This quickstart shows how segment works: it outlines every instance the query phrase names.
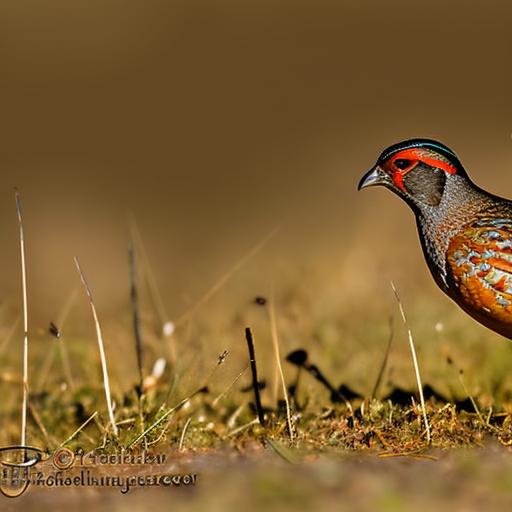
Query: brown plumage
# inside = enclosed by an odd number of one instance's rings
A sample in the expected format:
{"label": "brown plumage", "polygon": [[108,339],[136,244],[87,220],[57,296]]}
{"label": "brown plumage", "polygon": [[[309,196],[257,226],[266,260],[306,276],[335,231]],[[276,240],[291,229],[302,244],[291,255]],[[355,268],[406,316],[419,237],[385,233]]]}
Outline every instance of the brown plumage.
{"label": "brown plumage", "polygon": [[436,283],[449,296],[465,311],[478,321],[492,330],[512,339],[512,202],[486,192],[472,182],[454,152],[439,142],[423,139],[413,139],[391,146],[380,155],[375,165],[361,180],[359,189],[380,184],[396,193],[410,206],[414,213],[425,258]]}

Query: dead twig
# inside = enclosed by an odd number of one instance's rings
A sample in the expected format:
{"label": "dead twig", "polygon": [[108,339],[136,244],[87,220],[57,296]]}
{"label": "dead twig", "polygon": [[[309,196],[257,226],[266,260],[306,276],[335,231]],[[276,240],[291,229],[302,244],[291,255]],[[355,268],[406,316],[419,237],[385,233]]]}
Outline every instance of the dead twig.
{"label": "dead twig", "polygon": [[252,379],[252,385],[254,394],[256,410],[259,422],[263,427],[265,424],[264,413],[262,408],[260,395],[259,384],[257,374],[257,369],[254,346],[253,336],[250,328],[248,326],[245,330],[245,335],[248,347],[250,365],[251,369]]}
{"label": "dead twig", "polygon": [[[130,296],[132,305],[133,319],[135,345],[139,382],[138,387],[139,417],[141,432],[145,431],[144,416],[144,383],[143,360],[143,354],[142,335],[139,308],[139,298],[137,282],[136,258],[133,243],[130,243],[128,250],[130,273]],[[146,439],[145,441],[145,448],[147,448]]]}

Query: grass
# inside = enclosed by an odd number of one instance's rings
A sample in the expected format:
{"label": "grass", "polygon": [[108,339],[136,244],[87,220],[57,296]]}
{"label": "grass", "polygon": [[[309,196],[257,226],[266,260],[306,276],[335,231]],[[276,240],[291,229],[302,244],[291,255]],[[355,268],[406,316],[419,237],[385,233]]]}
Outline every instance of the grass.
{"label": "grass", "polygon": [[[313,454],[357,451],[385,456],[426,456],[434,449],[449,449],[464,446],[480,446],[493,439],[504,446],[512,446],[512,401],[506,389],[498,391],[490,404],[484,393],[470,397],[481,404],[476,411],[462,389],[458,397],[446,398],[431,393],[425,395],[425,409],[430,425],[430,445],[426,442],[423,409],[416,400],[417,391],[412,387],[400,394],[396,385],[390,387],[389,378],[376,398],[369,398],[379,372],[379,364],[374,364],[373,374],[368,383],[368,394],[354,392],[346,403],[329,390],[339,387],[331,382],[324,384],[322,380],[333,374],[325,360],[315,361],[308,352],[297,382],[293,363],[285,362],[285,371],[290,377],[287,382],[295,436],[290,442],[286,404],[282,402],[273,407],[271,386],[263,386],[262,375],[273,376],[273,357],[265,352],[263,342],[256,331],[256,356],[261,373],[259,382],[264,420],[263,425],[254,421],[257,416],[247,367],[249,360],[246,349],[237,354],[236,348],[210,361],[210,372],[191,368],[194,375],[190,381],[186,372],[176,379],[171,367],[159,375],[148,392],[142,407],[146,428],[142,434],[139,427],[140,405],[135,385],[122,391],[118,385],[111,399],[116,403],[115,419],[119,433],[117,437],[104,427],[111,420],[102,399],[103,387],[83,374],[78,378],[74,389],[62,386],[66,381],[63,369],[53,373],[44,392],[32,390],[31,403],[39,415],[29,417],[27,437],[29,444],[49,448],[62,445],[75,449],[115,452],[122,448],[140,450],[143,438],[151,450],[177,450],[190,452],[223,451],[228,448],[247,454],[266,446],[289,448],[300,458]],[[15,419],[19,409],[19,401],[3,403],[2,414],[5,427],[3,443],[8,444],[17,438]],[[85,365],[94,367],[101,374],[100,366],[91,347],[85,351],[87,358],[81,360]],[[74,368],[78,369],[76,353],[86,340],[73,339],[70,354]],[[243,350],[245,342],[242,330],[236,342]],[[307,373],[306,365],[315,366],[317,373]],[[131,380],[138,382],[136,365]],[[13,389],[17,389],[17,383],[3,383]],[[446,376],[452,367],[446,363]],[[132,338],[127,329],[126,340]],[[397,354],[390,354],[391,361]],[[195,388],[189,387],[195,381]]]}
{"label": "grass", "polygon": [[[180,448],[193,452],[208,450],[223,451],[228,447],[241,452],[253,451],[256,446],[264,447],[270,442],[277,442],[296,451],[300,455],[326,453],[342,450],[361,451],[385,456],[408,455],[417,456],[428,452],[428,448],[446,449],[465,446],[481,446],[492,438],[504,446],[512,446],[512,407],[508,404],[501,410],[486,410],[484,416],[465,410],[460,410],[454,403],[443,403],[433,399],[427,401],[425,411],[428,416],[431,430],[430,444],[425,441],[422,408],[412,400],[410,404],[396,404],[389,400],[352,399],[350,409],[343,403],[309,406],[294,412],[295,432],[293,443],[289,441],[286,409],[266,410],[264,427],[255,420],[255,412],[246,398],[238,393],[213,407],[214,397],[202,387],[165,409],[160,406],[165,397],[165,389],[158,390],[145,404],[145,415],[148,426],[142,434],[139,429],[138,403],[135,396],[119,397],[121,405],[117,413],[118,437],[108,434],[103,426],[108,419],[108,414],[91,411],[99,400],[98,391],[85,387],[72,395],[55,397],[50,394],[32,397],[33,405],[40,415],[28,424],[28,439],[32,445],[50,448],[49,435],[57,441],[57,445],[103,452],[115,452],[122,448],[139,449],[143,438],[152,450],[176,450]],[[87,410],[77,411],[77,404],[87,405]],[[313,396],[303,397],[314,403]],[[97,423],[91,421],[97,417],[101,420]]]}
{"label": "grass", "polygon": [[403,305],[399,296],[398,292],[393,283],[390,283],[398,304],[400,313],[404,326],[406,329],[415,373],[416,377],[418,394],[420,399],[421,408],[425,426],[426,434],[426,440],[427,444],[430,444],[431,436],[429,423],[426,411],[424,395],[416,351],[412,332],[408,325]]}
{"label": "grass", "polygon": [[[370,398],[386,346],[386,339],[382,340],[381,357],[367,372],[367,393],[354,391],[349,381],[344,384],[358,396],[350,396],[347,403],[331,393],[331,389],[337,389],[340,379],[327,360],[306,352],[307,364],[316,368],[316,374],[288,362],[284,362],[295,436],[290,443],[286,404],[282,402],[275,406],[268,378],[275,374],[271,340],[264,337],[269,327],[264,325],[254,330],[264,424],[255,423],[254,396],[247,367],[249,362],[242,330],[234,329],[238,334],[221,366],[217,362],[218,355],[211,358],[209,371],[190,365],[189,372],[176,373],[176,368],[169,367],[155,378],[143,404],[145,431],[140,431],[140,405],[135,385],[139,381],[136,364],[132,368],[112,356],[110,362],[118,374],[131,373],[132,386],[119,385],[112,381],[112,401],[116,403],[115,419],[119,433],[117,438],[104,427],[110,420],[100,379],[101,367],[90,340],[66,337],[75,377],[75,388],[65,386],[66,378],[64,370],[57,366],[50,376],[45,390],[32,389],[30,402],[39,415],[36,420],[32,414],[28,418],[27,441],[32,445],[50,448],[64,444],[73,449],[116,451],[121,448],[140,449],[143,438],[152,451],[180,449],[191,452],[232,449],[246,453],[272,442],[290,448],[301,456],[314,453],[354,450],[386,456],[405,454],[416,456],[430,451],[425,439],[423,409],[417,401],[410,358],[408,362],[411,386],[399,395],[397,384],[390,384],[396,359],[407,353],[391,353],[382,386],[375,399]],[[512,445],[512,401],[507,383],[503,382],[492,396],[466,372],[465,376],[471,384],[460,385],[453,396],[425,395],[425,409],[430,427],[430,449],[447,449],[464,446],[481,446],[488,440],[493,439],[505,446]],[[19,413],[20,400],[14,399],[2,403],[3,436],[2,444],[13,444],[19,435],[16,418]],[[21,379],[13,380],[1,384],[16,398]],[[453,374],[458,383],[459,369],[444,361],[446,381]],[[127,314],[127,330],[123,338],[136,357]],[[33,359],[42,358],[40,341],[35,337]],[[406,340],[396,333],[395,350],[407,347]],[[433,359],[419,346],[419,361]],[[328,389],[317,375],[329,376]],[[7,355],[14,356],[17,347],[11,343]],[[424,372],[423,381],[435,386],[428,374]],[[478,408],[467,402],[470,393]],[[499,345],[495,348],[505,354],[507,347]],[[61,339],[49,343],[62,343]]]}
{"label": "grass", "polygon": [[17,190],[15,194],[16,210],[18,219],[19,231],[20,252],[22,287],[23,319],[23,336],[24,340],[23,345],[23,394],[22,413],[21,432],[20,441],[22,446],[26,446],[26,429],[29,394],[28,358],[29,339],[28,326],[28,312],[27,289],[26,262],[25,241],[23,221],[20,196]]}
{"label": "grass", "polygon": [[[512,354],[505,342],[494,347],[495,357],[482,364],[482,340],[475,336],[471,320],[461,330],[445,315],[446,326],[438,321],[442,312],[417,300],[405,319],[404,306],[395,290],[405,333],[394,326],[388,315],[368,310],[356,316],[351,310],[338,316],[312,315],[314,299],[299,289],[271,295],[270,305],[263,296],[251,296],[220,325],[208,317],[208,304],[273,236],[273,231],[240,259],[193,305],[187,322],[173,322],[171,351],[165,334],[150,327],[170,322],[138,230],[130,255],[131,306],[122,312],[122,320],[107,319],[105,340],[88,283],[76,259],[76,264],[91,307],[100,358],[88,339],[61,331],[61,325],[50,324],[51,338],[32,335],[30,372],[36,376],[43,369],[44,385],[27,393],[28,355],[25,343],[21,376],[16,364],[20,347],[10,342],[19,320],[6,320],[0,377],[10,396],[0,406],[3,424],[1,444],[15,444],[20,435],[16,427],[21,405],[24,416],[22,434],[29,444],[50,449],[60,446],[107,452],[134,450],[220,451],[228,448],[244,453],[269,446],[287,461],[325,452],[360,451],[386,457],[404,455],[429,456],[430,450],[482,445],[490,438],[505,446],[512,446],[512,383],[508,378]],[[62,366],[45,362],[54,351],[47,343],[60,343]],[[65,304],[66,319],[74,305],[72,299]],[[19,201],[17,197],[21,239],[24,244]],[[139,267],[135,268],[136,252],[142,250]],[[297,322],[301,325],[300,340],[295,340]],[[29,323],[24,299],[24,326]],[[216,350],[222,332],[223,350]],[[466,358],[476,348],[471,365]],[[259,314],[263,305],[267,314]],[[410,324],[416,332],[413,340]],[[138,273],[146,279],[136,280]]]}
{"label": "grass", "polygon": [[103,337],[98,317],[91,290],[77,258],[75,258],[75,264],[78,271],[88,299],[91,309],[95,326],[103,376],[103,381],[107,406],[110,422],[114,436],[118,436],[118,431],[113,409],[110,386],[105,349],[104,348]]}

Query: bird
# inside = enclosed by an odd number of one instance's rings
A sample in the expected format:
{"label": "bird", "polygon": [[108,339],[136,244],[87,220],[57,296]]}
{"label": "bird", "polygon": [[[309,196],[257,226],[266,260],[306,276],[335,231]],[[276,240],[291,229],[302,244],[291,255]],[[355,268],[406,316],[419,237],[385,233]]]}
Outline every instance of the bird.
{"label": "bird", "polygon": [[443,292],[476,321],[504,337],[512,339],[512,201],[487,192],[472,181],[455,152],[441,142],[428,139],[410,139],[392,145],[382,152],[374,165],[360,180],[358,190],[376,186],[382,186],[392,191],[407,203],[414,213],[419,237],[425,260],[435,282]]}

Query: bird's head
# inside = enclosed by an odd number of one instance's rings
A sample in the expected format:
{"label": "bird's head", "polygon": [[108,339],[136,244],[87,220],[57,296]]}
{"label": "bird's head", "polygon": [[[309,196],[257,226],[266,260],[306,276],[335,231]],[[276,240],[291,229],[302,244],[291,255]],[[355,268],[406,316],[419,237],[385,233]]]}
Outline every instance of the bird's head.
{"label": "bird's head", "polygon": [[448,181],[463,178],[467,178],[467,174],[455,153],[443,144],[432,140],[424,139],[411,139],[392,145],[382,152],[373,168],[368,171],[359,182],[358,190],[372,186],[381,185],[393,191],[414,207],[429,206],[437,206],[440,202]]}

